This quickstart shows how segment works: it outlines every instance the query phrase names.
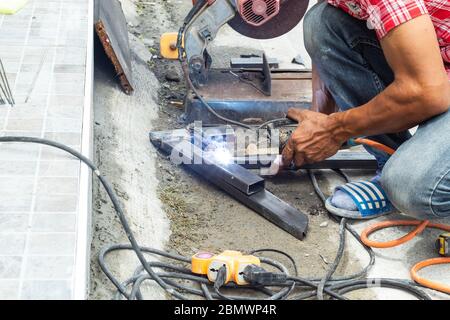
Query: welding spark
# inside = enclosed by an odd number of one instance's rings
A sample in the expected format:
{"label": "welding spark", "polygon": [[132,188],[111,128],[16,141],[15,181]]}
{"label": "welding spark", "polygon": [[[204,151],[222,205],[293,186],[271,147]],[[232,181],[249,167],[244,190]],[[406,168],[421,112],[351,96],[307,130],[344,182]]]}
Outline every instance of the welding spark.
{"label": "welding spark", "polygon": [[231,153],[225,148],[219,148],[215,150],[214,149],[213,156],[214,160],[218,163],[223,165],[227,165],[232,163],[233,160],[232,157]]}
{"label": "welding spark", "polygon": [[232,163],[233,161],[233,156],[231,152],[226,147],[223,142],[216,141],[212,141],[208,146],[206,151],[205,149],[205,156],[213,162],[222,165],[227,165]]}

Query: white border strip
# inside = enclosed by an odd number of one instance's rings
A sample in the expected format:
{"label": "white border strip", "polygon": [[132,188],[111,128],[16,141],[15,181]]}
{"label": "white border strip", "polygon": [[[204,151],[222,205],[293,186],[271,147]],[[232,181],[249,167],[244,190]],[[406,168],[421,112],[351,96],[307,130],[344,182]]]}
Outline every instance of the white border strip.
{"label": "white border strip", "polygon": [[[81,164],[80,171],[79,197],[77,223],[77,229],[75,259],[75,265],[73,273],[73,288],[72,299],[79,300],[84,300],[87,298],[89,289],[89,276],[91,236],[91,221],[92,199],[92,175],[89,168],[85,164]],[[87,45],[86,58],[85,97],[82,123],[81,152],[83,155],[91,159],[93,154],[93,131],[92,127],[93,109],[93,81],[94,39],[93,35],[94,17],[94,0],[89,0],[88,17]]]}

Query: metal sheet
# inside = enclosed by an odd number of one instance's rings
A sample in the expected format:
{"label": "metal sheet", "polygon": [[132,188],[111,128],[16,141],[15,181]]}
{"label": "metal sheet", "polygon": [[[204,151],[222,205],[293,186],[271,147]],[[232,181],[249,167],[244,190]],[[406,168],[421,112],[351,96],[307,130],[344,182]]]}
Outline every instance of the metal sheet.
{"label": "metal sheet", "polygon": [[121,85],[126,94],[131,94],[133,90],[132,81],[131,54],[129,44],[127,22],[123,12],[121,4],[118,0],[95,0],[95,30],[102,44],[106,54],[111,61],[115,69]]}

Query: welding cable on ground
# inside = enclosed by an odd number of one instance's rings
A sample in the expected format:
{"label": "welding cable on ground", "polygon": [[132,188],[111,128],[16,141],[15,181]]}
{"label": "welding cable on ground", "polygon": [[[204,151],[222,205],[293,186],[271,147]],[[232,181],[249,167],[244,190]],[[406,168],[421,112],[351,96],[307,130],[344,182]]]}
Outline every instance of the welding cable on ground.
{"label": "welding cable on ground", "polygon": [[[205,295],[205,288],[197,289],[179,283],[170,279],[193,281],[198,284],[211,285],[211,283],[204,277],[192,274],[189,269],[166,263],[147,261],[145,254],[157,255],[183,263],[187,264],[191,262],[190,258],[154,249],[139,246],[130,227],[120,203],[111,186],[104,176],[103,177],[92,161],[77,151],[60,143],[45,139],[30,137],[17,137],[7,136],[5,137],[0,137],[0,143],[10,142],[21,143],[31,143],[45,145],[62,150],[77,158],[89,167],[95,174],[100,181],[112,203],[116,213],[123,227],[130,244],[110,245],[100,251],[99,258],[99,264],[105,274],[117,289],[120,297],[124,297],[127,299],[137,299],[142,298],[140,291],[140,285],[146,280],[154,281],[163,289],[174,298],[186,300],[190,297],[180,292],[185,292],[208,298],[221,298],[218,295],[213,293]],[[142,272],[135,273],[133,277],[122,283],[116,279],[106,265],[105,258],[107,254],[118,250],[131,250],[135,252],[141,264]],[[296,284],[317,289],[318,285],[308,280],[305,280],[298,277],[294,277],[288,282],[277,286],[282,289],[267,298],[272,299],[286,299],[291,293]],[[268,295],[272,292],[265,288],[248,286],[239,287],[231,283],[224,286],[227,288],[234,288],[251,289]],[[270,259],[264,258],[260,258],[261,262],[269,264],[281,271],[287,273],[287,269],[280,263]],[[227,295],[228,298],[244,300],[255,300],[254,296],[250,298],[243,296],[231,296]],[[327,288],[323,290],[328,294],[338,299],[342,297],[338,294],[333,292]],[[156,272],[153,268],[167,270],[164,272]],[[131,293],[126,289],[131,285]]]}
{"label": "welding cable on ground", "polygon": [[[450,226],[448,225],[432,223],[428,220],[420,221],[416,220],[412,221],[408,220],[402,220],[398,221],[389,221],[376,223],[370,226],[363,231],[361,237],[362,242],[369,247],[380,248],[391,248],[405,243],[410,241],[427,228],[433,228],[446,231],[450,231]],[[418,283],[428,288],[449,294],[450,294],[450,286],[428,280],[421,277],[416,273],[422,268],[439,264],[450,264],[450,258],[436,258],[434,259],[430,259],[417,263],[410,271],[412,278]],[[401,238],[385,242],[377,242],[369,239],[369,235],[384,228],[396,227],[398,226],[416,226],[416,228]],[[392,155],[396,152],[394,149],[372,140],[364,138],[357,138],[350,142],[353,143],[369,146]]]}
{"label": "welding cable on ground", "polygon": [[[57,148],[66,152],[81,160],[85,164],[93,171],[100,181],[112,202],[115,210],[128,239],[130,242],[140,262],[141,262],[145,269],[160,286],[170,294],[176,298],[186,300],[186,296],[174,290],[169,286],[168,286],[164,280],[155,273],[149,265],[143,253],[134,236],[122,209],[119,201],[113,189],[107,180],[102,176],[100,172],[92,161],[77,151],[63,144],[45,139],[30,137],[22,137],[6,136],[4,137],[0,137],[0,142],[17,142],[41,144]],[[128,296],[128,294],[120,284],[112,279],[113,283],[124,296]]]}
{"label": "welding cable on ground", "polygon": [[354,291],[363,289],[378,288],[390,288],[392,289],[401,290],[410,294],[421,300],[432,300],[431,297],[422,290],[418,288],[416,284],[410,281],[406,280],[393,279],[379,278],[369,278],[367,279],[360,279],[350,280],[343,283],[337,284],[330,286],[330,289],[337,291],[340,294],[345,294]]}
{"label": "welding cable on ground", "polygon": [[[345,225],[346,230],[360,243],[369,256],[369,262],[360,272],[350,275],[337,277],[333,277],[330,281],[342,281],[355,279],[367,276],[369,271],[375,263],[375,254],[371,247],[367,246],[363,243],[359,234],[346,220]],[[322,191],[319,185],[316,177],[312,170],[307,170],[308,174],[312,183],[314,189],[319,198],[325,203],[326,197]],[[335,169],[336,172],[343,177],[346,182],[350,182],[349,178],[341,169]],[[343,219],[338,217],[327,211],[330,218],[334,221],[338,223]],[[340,237],[340,242],[339,246],[341,246],[343,241],[342,237]],[[321,279],[311,279],[317,281],[321,281]]]}
{"label": "welding cable on ground", "polygon": [[[154,281],[171,296],[178,299],[190,299],[185,293],[196,295],[209,299],[218,299],[223,298],[223,293],[219,295],[213,292],[209,292],[208,286],[212,285],[207,278],[192,273],[190,269],[178,265],[155,261],[147,261],[145,254],[155,255],[187,264],[191,264],[191,259],[179,255],[141,246],[137,243],[118,199],[108,181],[101,174],[92,161],[77,151],[60,143],[45,139],[29,137],[8,137],[0,137],[0,143],[8,142],[31,143],[50,146],[67,152],[80,160],[92,170],[100,181],[113,204],[116,213],[123,227],[130,244],[109,245],[100,251],[99,258],[99,264],[105,274],[117,289],[117,298],[136,299],[142,299],[141,284],[148,280]],[[269,299],[281,299],[296,298],[290,295],[295,288],[311,288],[316,292],[319,286],[318,282],[295,276],[289,276],[286,267],[277,261],[262,257],[260,259],[262,263],[270,265],[285,274],[287,282],[270,286],[281,290],[274,292],[263,286],[238,286],[232,283],[227,284],[222,288],[251,290],[262,293]],[[131,278],[121,282],[117,280],[107,266],[105,258],[107,254],[118,250],[132,250],[138,257],[140,264]],[[333,280],[329,280],[323,292],[336,299],[346,299],[328,285]],[[336,283],[342,288],[355,288],[362,285],[361,283],[345,282]],[[236,296],[226,295],[227,299],[248,300],[254,300],[258,297]],[[185,280],[193,282],[200,286],[200,289],[177,282]],[[310,293],[305,293],[303,297],[308,298]],[[163,270],[157,272],[153,268]]]}
{"label": "welding cable on ground", "polygon": [[[174,289],[182,290],[191,294],[200,296],[207,299],[246,300],[251,301],[258,298],[250,297],[231,295],[225,295],[221,293],[210,293],[207,288],[212,285],[207,278],[198,275],[192,274],[190,270],[186,268],[167,263],[149,261],[148,264],[152,267],[163,269],[165,273],[156,273],[170,286]],[[153,281],[152,277],[147,274],[141,272],[145,271],[142,266],[139,266],[132,277],[119,284],[124,290],[131,285],[131,293],[125,298],[132,299],[142,299],[139,289],[141,285],[144,281]],[[108,246],[101,251],[99,255],[99,263],[101,268],[107,276],[112,282],[117,284],[118,282],[114,277],[106,264],[106,256],[114,251],[123,250],[134,250],[131,245],[124,244],[120,245],[112,245]],[[293,291],[294,284],[290,283],[289,288],[285,288],[280,291],[275,293],[262,287],[261,288],[245,287],[239,287],[244,289],[252,289],[264,293],[271,300],[284,299]],[[155,254],[184,263],[190,263],[190,258],[168,253],[150,248],[140,248],[144,253]],[[287,272],[287,269],[281,264],[271,259],[261,258],[262,263],[274,266],[278,270],[282,272]],[[183,285],[169,279],[169,278],[179,280],[189,280],[200,285],[201,291],[190,286]],[[239,288],[235,285],[231,283],[223,287],[230,289],[234,289]],[[121,299],[122,294],[119,290],[116,299]],[[282,286],[288,286],[287,284]]]}
{"label": "welding cable on ground", "polygon": [[340,242],[337,254],[336,253],[335,259],[330,267],[328,271],[321,281],[320,281],[317,292],[317,296],[318,300],[324,300],[324,290],[325,286],[327,283],[331,278],[337,269],[342,258],[344,253],[345,245],[345,237],[346,233],[345,232],[347,220],[343,218],[340,223],[339,234]]}
{"label": "welding cable on ground", "polygon": [[254,250],[249,252],[250,255],[254,255],[256,253],[267,252],[271,252],[275,253],[280,254],[288,258],[291,262],[293,266],[294,271],[296,276],[298,276],[298,268],[296,263],[292,256],[280,250],[273,249],[267,248],[263,248],[265,249],[260,249]]}
{"label": "welding cable on ground", "polygon": [[[368,246],[376,248],[390,248],[398,246],[410,241],[427,228],[431,228],[440,230],[450,232],[450,225],[435,223],[433,223],[428,220],[423,221],[413,220],[395,220],[393,221],[386,221],[375,223],[363,230],[361,237],[362,241]],[[428,280],[419,276],[418,271],[426,267],[427,267],[439,264],[450,264],[450,258],[433,258],[422,261],[413,266],[410,272],[413,280],[425,287],[445,293],[450,295],[450,286],[440,283]],[[388,228],[396,227],[400,227],[402,226],[414,226],[414,229],[399,239],[383,242],[374,241],[369,239],[369,236],[377,231]]]}
{"label": "welding cable on ground", "polygon": [[[315,296],[322,300],[323,295],[320,291],[322,287],[331,283],[330,289],[334,292],[339,288],[338,293],[343,294],[352,291],[367,288],[372,288],[377,285],[380,287],[387,287],[408,292],[420,299],[428,300],[430,297],[413,283],[409,281],[401,279],[397,280],[391,279],[381,279],[369,280],[360,278],[367,276],[368,272],[375,262],[375,255],[371,247],[364,242],[361,237],[347,222],[345,218],[340,218],[340,232],[339,234],[340,240],[338,252],[332,265],[329,269],[326,276],[320,280],[320,285],[317,291],[314,291],[308,294],[301,294],[296,297],[306,299]],[[349,231],[353,236],[363,247],[370,256],[369,264],[360,272],[348,276],[331,278],[335,272],[343,255],[343,249],[345,245],[345,230]],[[325,202],[326,198],[319,185],[316,177],[312,171],[308,169],[308,173],[315,191],[321,200]],[[348,182],[348,176],[340,170],[335,170]],[[339,218],[329,213],[333,220],[339,221]]]}

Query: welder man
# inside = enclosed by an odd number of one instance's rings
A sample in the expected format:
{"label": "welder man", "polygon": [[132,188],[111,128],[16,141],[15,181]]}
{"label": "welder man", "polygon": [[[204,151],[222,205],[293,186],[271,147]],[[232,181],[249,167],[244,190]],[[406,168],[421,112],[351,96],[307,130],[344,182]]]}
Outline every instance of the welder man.
{"label": "welder man", "polygon": [[[379,166],[378,174],[371,180],[339,186],[327,201],[327,208],[335,214],[352,218],[371,218],[398,210],[419,219],[450,217],[450,63],[450,0],[329,0],[315,5],[304,18],[304,38],[306,48],[312,59],[313,67],[313,111],[290,110],[288,116],[300,123],[283,152],[283,162],[287,165],[293,161],[298,165],[321,161],[335,154],[347,140],[357,137],[367,137],[397,150],[393,156],[369,147],[367,148],[377,159]],[[408,130],[417,126],[417,131],[412,136]]]}

